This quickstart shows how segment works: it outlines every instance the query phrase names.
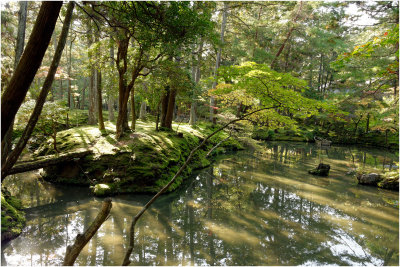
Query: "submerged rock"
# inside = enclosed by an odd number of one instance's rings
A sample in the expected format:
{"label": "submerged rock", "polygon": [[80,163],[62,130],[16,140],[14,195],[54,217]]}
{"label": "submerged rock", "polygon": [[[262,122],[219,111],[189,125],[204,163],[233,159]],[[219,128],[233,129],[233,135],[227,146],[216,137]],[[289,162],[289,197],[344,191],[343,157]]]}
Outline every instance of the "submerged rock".
{"label": "submerged rock", "polygon": [[382,180],[382,179],[380,175],[376,173],[362,174],[361,173],[357,175],[357,179],[359,184],[370,185],[378,185],[376,184]]}
{"label": "submerged rock", "polygon": [[308,172],[313,175],[322,176],[328,176],[329,174],[330,169],[330,165],[326,164],[324,164],[320,163],[316,169],[310,170]]}

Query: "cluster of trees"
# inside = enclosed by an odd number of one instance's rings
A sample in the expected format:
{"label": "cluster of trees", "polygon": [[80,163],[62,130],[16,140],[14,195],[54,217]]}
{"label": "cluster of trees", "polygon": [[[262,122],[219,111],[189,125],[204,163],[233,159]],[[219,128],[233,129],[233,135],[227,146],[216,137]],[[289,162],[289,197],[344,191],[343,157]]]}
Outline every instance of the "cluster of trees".
{"label": "cluster of trees", "polygon": [[[219,114],[238,116],[261,107],[276,106],[251,117],[251,121],[272,128],[290,125],[299,121],[311,125],[321,125],[329,131],[353,137],[375,130],[384,131],[398,131],[398,2],[298,2],[80,2],[70,4],[29,2],[9,3],[2,7],[1,33],[2,37],[2,163],[9,161],[8,167],[15,162],[36,126],[45,119],[57,124],[59,112],[52,112],[45,109],[69,111],[75,109],[87,110],[89,124],[96,124],[104,131],[103,109],[107,111],[109,121],[115,121],[116,137],[121,139],[126,131],[135,130],[135,121],[139,116],[143,119],[149,111],[156,119],[156,126],[171,129],[173,118],[185,119],[193,125],[199,117],[216,123]],[[28,124],[11,157],[10,152],[14,119],[21,104],[25,115],[30,109],[32,116],[20,116],[19,121]],[[368,15],[373,24],[360,26],[357,22],[360,15]],[[52,116],[39,116],[43,109]],[[24,51],[24,43],[28,36],[28,41]],[[57,103],[45,106],[49,102]]]}

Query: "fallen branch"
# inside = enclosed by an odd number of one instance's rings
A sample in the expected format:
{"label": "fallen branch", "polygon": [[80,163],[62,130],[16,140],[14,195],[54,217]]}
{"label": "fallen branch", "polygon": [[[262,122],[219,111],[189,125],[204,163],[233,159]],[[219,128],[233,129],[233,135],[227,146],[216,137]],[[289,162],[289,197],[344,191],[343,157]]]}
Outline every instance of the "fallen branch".
{"label": "fallen branch", "polygon": [[106,198],[103,202],[102,207],[100,211],[93,222],[86,231],[82,234],[78,234],[73,245],[67,246],[66,254],[64,259],[63,266],[72,266],[81,251],[94,235],[103,223],[108,217],[111,210],[112,204],[111,198]]}
{"label": "fallen branch", "polygon": [[67,161],[75,160],[74,159],[83,157],[91,153],[91,151],[84,151],[82,152],[77,152],[61,154],[58,156],[38,160],[19,164],[15,165],[8,173],[9,174],[14,174],[29,171],[38,169],[58,164]]}
{"label": "fallen branch", "polygon": [[166,185],[148,202],[146,204],[134,217],[130,227],[130,238],[129,245],[127,250],[123,261],[122,266],[128,266],[131,262],[129,259],[132,252],[134,248],[134,232],[136,223],[139,219],[144,213],[154,202],[158,197],[162,194],[174,183],[176,179],[183,171],[187,166],[196,151],[200,149],[210,138],[230,125],[239,121],[243,120],[247,117],[251,115],[264,110],[273,109],[277,108],[281,106],[281,104],[278,105],[259,109],[243,115],[242,116],[227,123],[209,135],[195,148],[192,150],[184,163],[177,172],[168,184]]}

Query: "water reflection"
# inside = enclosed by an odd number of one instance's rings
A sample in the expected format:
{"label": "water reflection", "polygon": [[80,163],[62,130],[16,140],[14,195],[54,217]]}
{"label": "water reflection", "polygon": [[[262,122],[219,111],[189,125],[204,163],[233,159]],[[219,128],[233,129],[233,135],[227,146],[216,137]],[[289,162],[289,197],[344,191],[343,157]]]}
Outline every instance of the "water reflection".
{"label": "water reflection", "polygon": [[[139,265],[326,265],[330,264],[345,265],[398,265],[399,256],[398,209],[398,193],[357,185],[353,177],[344,175],[349,169],[363,164],[391,169],[397,163],[397,156],[380,150],[365,150],[348,147],[333,147],[328,150],[318,150],[312,145],[289,143],[268,143],[262,153],[242,152],[227,156],[219,160],[209,168],[203,170],[187,183],[185,188],[164,197],[139,221],[135,237],[136,245],[132,258],[134,264]],[[28,225],[23,234],[2,248],[2,264],[17,265],[60,265],[66,246],[94,219],[101,204],[101,200],[89,196],[84,188],[58,187],[30,177],[24,186],[18,189],[10,187],[17,194],[22,194],[25,204],[31,206],[27,210]],[[113,198],[113,208],[110,217],[78,257],[76,265],[120,265],[128,242],[127,231],[132,218],[151,196],[124,196]],[[308,174],[307,170],[317,165],[320,161],[332,165],[329,178],[317,178]]]}

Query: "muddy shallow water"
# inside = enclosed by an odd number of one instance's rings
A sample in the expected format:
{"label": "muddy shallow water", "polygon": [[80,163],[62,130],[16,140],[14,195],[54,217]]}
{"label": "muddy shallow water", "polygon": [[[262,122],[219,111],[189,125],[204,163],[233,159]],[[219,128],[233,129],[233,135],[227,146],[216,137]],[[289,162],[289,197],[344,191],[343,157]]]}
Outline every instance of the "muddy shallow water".
{"label": "muddy shallow water", "polygon": [[[136,230],[136,246],[132,255],[132,264],[143,265],[399,265],[399,223],[398,192],[358,185],[354,176],[346,175],[349,169],[362,165],[373,166],[377,168],[396,168],[399,156],[380,149],[370,149],[351,147],[332,147],[327,150],[321,150],[311,144],[280,142],[266,143],[264,152],[242,151],[221,157],[209,167],[194,174],[181,189],[161,197],[139,221]],[[39,179],[35,172],[16,175],[6,179],[6,185],[13,193],[21,198],[26,206],[27,226],[19,237],[2,247],[2,265],[61,265],[67,244],[72,243],[77,233],[87,227],[94,218],[101,205],[101,199],[92,197],[85,188],[49,184]],[[112,214],[78,257],[75,265],[121,265],[128,241],[127,232],[132,218],[151,197],[150,195],[125,195],[113,197]],[[320,161],[331,165],[330,175],[326,178],[315,177],[307,173],[308,169],[316,167]],[[18,187],[14,186],[16,180],[23,182]]]}

